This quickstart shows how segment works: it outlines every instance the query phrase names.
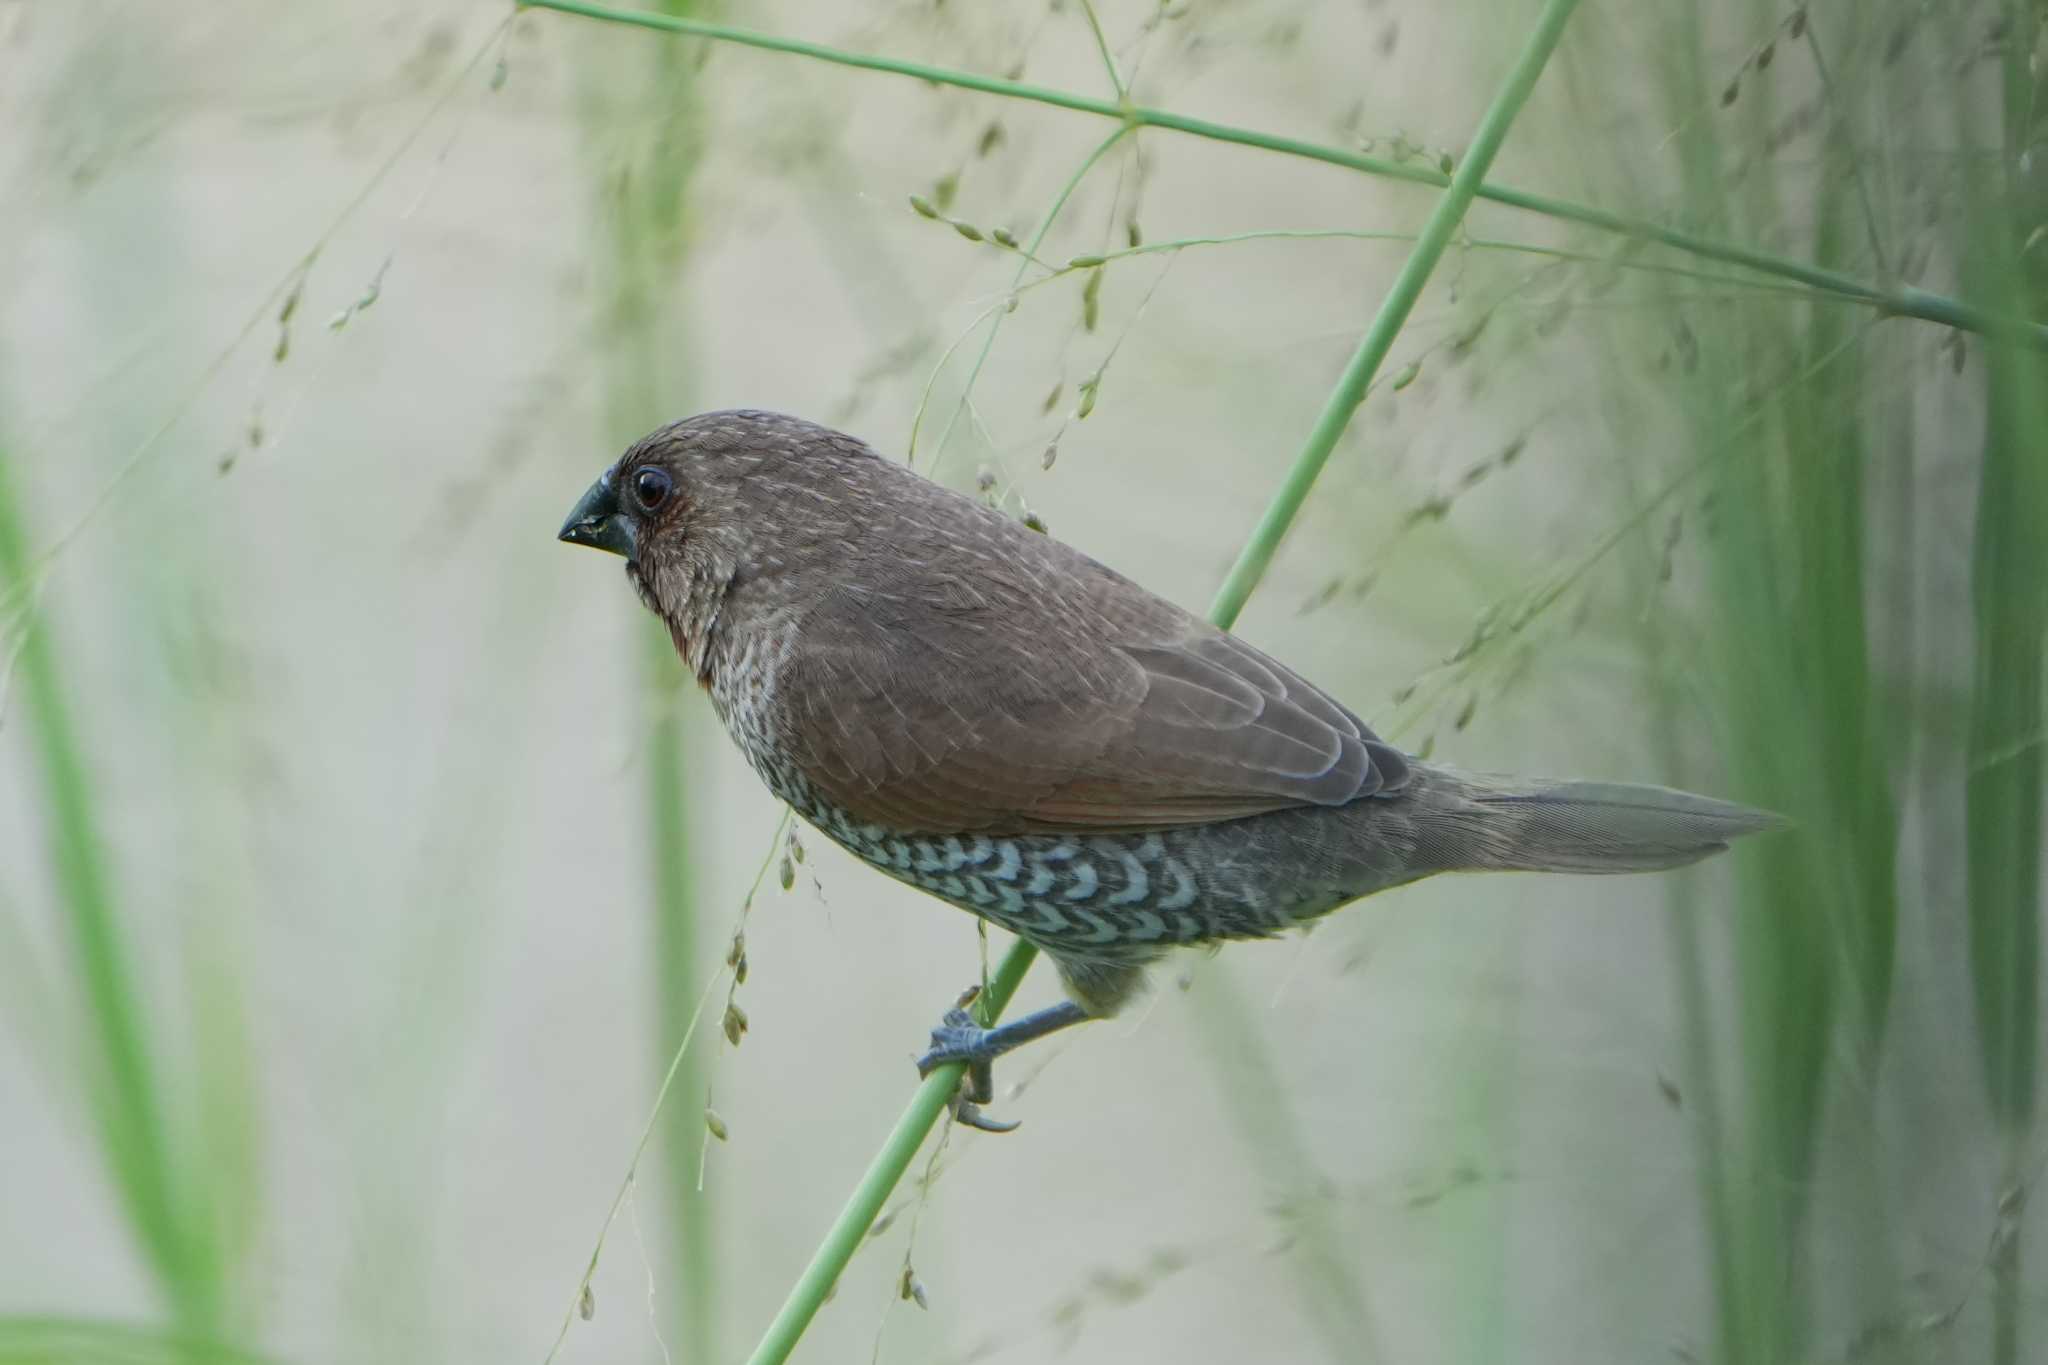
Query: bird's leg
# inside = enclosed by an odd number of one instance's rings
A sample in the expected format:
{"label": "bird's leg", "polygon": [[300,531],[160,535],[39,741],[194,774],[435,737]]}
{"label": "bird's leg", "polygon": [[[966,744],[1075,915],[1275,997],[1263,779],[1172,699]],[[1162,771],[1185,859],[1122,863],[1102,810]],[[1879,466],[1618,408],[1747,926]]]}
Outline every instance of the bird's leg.
{"label": "bird's leg", "polygon": [[955,1115],[973,1126],[985,1127],[976,1109],[971,1117],[966,1110],[993,1101],[992,1060],[1026,1043],[1094,1017],[1075,1002],[1065,1001],[993,1028],[982,1027],[971,1012],[963,1007],[950,1010],[931,1034],[931,1048],[916,1061],[921,1077],[937,1067],[958,1061],[968,1065],[965,1105]]}
{"label": "bird's leg", "polygon": [[[932,1048],[917,1060],[921,1076],[938,1066],[954,1062],[966,1062],[974,1072],[982,1071],[996,1058],[1024,1044],[1093,1017],[1074,1001],[1065,1001],[993,1028],[982,1027],[967,1008],[952,1009],[931,1033]],[[977,1084],[974,1098],[981,1103],[992,1097]]]}

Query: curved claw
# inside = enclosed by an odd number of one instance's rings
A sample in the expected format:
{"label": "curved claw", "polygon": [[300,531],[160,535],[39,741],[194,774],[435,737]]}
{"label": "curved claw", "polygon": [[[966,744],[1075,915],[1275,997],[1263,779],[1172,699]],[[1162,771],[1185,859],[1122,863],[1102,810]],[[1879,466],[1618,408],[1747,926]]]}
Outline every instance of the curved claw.
{"label": "curved claw", "polygon": [[1021,1120],[1003,1121],[992,1119],[984,1113],[980,1105],[956,1092],[949,1106],[955,1120],[965,1126],[989,1133],[1001,1134],[1015,1131],[1021,1124]]}

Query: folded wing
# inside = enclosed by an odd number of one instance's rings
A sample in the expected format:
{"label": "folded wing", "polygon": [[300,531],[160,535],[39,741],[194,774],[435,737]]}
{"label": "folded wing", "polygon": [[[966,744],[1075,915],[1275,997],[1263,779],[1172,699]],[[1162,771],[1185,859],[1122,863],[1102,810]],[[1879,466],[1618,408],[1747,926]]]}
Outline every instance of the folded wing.
{"label": "folded wing", "polygon": [[910,608],[878,606],[873,594],[838,594],[805,620],[802,649],[778,679],[774,706],[782,739],[819,794],[860,820],[902,831],[1003,833],[1125,831],[1232,819],[1295,806],[1337,805],[1398,790],[1408,778],[1408,763],[1344,707],[1273,659],[1075,554],[1050,597],[949,592]]}

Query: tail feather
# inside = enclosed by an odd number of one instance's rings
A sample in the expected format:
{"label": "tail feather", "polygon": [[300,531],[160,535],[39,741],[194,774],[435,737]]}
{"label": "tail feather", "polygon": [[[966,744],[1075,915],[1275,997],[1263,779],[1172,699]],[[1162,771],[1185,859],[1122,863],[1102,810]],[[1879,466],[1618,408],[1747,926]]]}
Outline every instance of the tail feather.
{"label": "tail feather", "polygon": [[1436,771],[1424,797],[1428,812],[1422,831],[1445,869],[1603,873],[1650,871],[1683,866],[1724,850],[1733,839],[1783,826],[1783,817],[1764,811],[1664,787],[1591,781],[1554,781],[1496,778]]}

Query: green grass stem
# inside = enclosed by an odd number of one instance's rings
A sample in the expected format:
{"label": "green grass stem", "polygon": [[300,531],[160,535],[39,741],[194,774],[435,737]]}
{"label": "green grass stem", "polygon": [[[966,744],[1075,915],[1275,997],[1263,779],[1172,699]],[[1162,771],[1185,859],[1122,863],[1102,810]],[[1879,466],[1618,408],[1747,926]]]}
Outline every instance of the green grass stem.
{"label": "green grass stem", "polygon": [[[652,124],[637,124],[591,159],[604,177],[593,187],[610,249],[602,298],[607,434],[615,449],[674,416],[686,340],[661,306],[688,257],[692,181],[699,163],[701,113],[687,73],[690,53],[672,45],[658,45],[632,73],[637,95],[662,111]],[[643,759],[644,845],[653,936],[653,1033],[660,1056],[694,1026],[690,1005],[703,972],[695,868],[684,773],[689,739],[678,695],[688,682],[666,631],[648,622],[641,637],[640,704],[624,713]],[[686,1049],[667,1080],[695,1102],[681,1105],[662,1122],[663,1220],[677,1259],[678,1300],[672,1311],[683,1352],[690,1359],[710,1359],[716,1354],[720,1326],[719,1267],[713,1246],[717,1202],[697,1181],[699,1109],[710,1079],[707,1061]],[[692,0],[666,0],[668,16],[687,23]],[[612,138],[612,125],[592,122],[593,138]]]}
{"label": "green grass stem", "polygon": [[[920,1085],[750,1357],[748,1365],[777,1365],[788,1358],[913,1160],[958,1087],[965,1064],[954,1063],[934,1069]],[[975,1006],[984,1025],[993,1024],[1008,1005],[1036,957],[1036,948],[1020,939],[1005,954]]]}
{"label": "green grass stem", "polygon": [[1209,607],[1210,619],[1226,629],[1234,621],[1263,574],[1403,326],[1477,192],[1506,135],[1554,49],[1577,0],[1549,0],[1539,19],[1537,29],[1476,129],[1469,148],[1424,225],[1413,248],[1281,485]]}
{"label": "green grass stem", "polygon": [[[1415,244],[1419,235],[1412,232],[1347,229],[1256,229],[1235,233],[1163,239],[1132,247],[1102,252],[1082,264],[1047,265],[1047,274],[1026,284],[1019,282],[1012,287],[1019,296],[1062,278],[1130,259],[1185,250],[1273,240],[1350,240],[1381,243]],[[1795,299],[1813,299],[1815,290],[1718,272],[1508,240],[1461,235],[1454,244],[1456,250],[1533,256],[1558,264],[1570,264],[1656,275]],[[1819,296],[1845,303],[1860,301],[1836,295]]]}
{"label": "green grass stem", "polygon": [[[574,0],[518,0],[521,8],[548,9],[582,17],[767,50],[1115,119],[1133,127],[1151,127],[1326,163],[1382,177],[1446,189],[1454,178],[1433,167],[1390,160],[1331,146],[1202,119],[1118,100],[1109,101],[1029,83],[986,76],[725,25]],[[1882,285],[1738,244],[1713,240],[1648,220],[1507,186],[1481,183],[1474,192],[1478,198],[1789,280],[1832,295],[1860,301],[1886,314],[1917,318],[2048,350],[2048,324],[2018,318],[1913,287]]]}
{"label": "green grass stem", "polygon": [[[2001,1144],[2000,1234],[1993,1240],[1990,1361],[2002,1365],[2040,1356],[2023,1343],[2039,1320],[2030,1303],[2023,1267],[2024,1206],[2039,1169],[2037,1125],[2042,953],[2041,831],[2048,756],[2039,740],[2048,719],[2048,442],[2048,366],[2039,355],[1996,344],[1988,346],[1982,381],[1986,413],[1971,578],[1975,655],[1966,755],[1965,803],[1970,964],[1983,1086]],[[2048,298],[2048,262],[2019,246],[2039,225],[2041,198],[2015,192],[2006,206],[1979,188],[1979,288],[2038,307]],[[2048,78],[2016,50],[2007,53],[2003,138],[2008,164],[2039,154],[2039,121],[2033,107]]]}
{"label": "green grass stem", "polygon": [[1081,5],[1113,90],[1120,101],[1128,97],[1126,85],[1101,24],[1100,19],[1092,0],[1081,0]]}

